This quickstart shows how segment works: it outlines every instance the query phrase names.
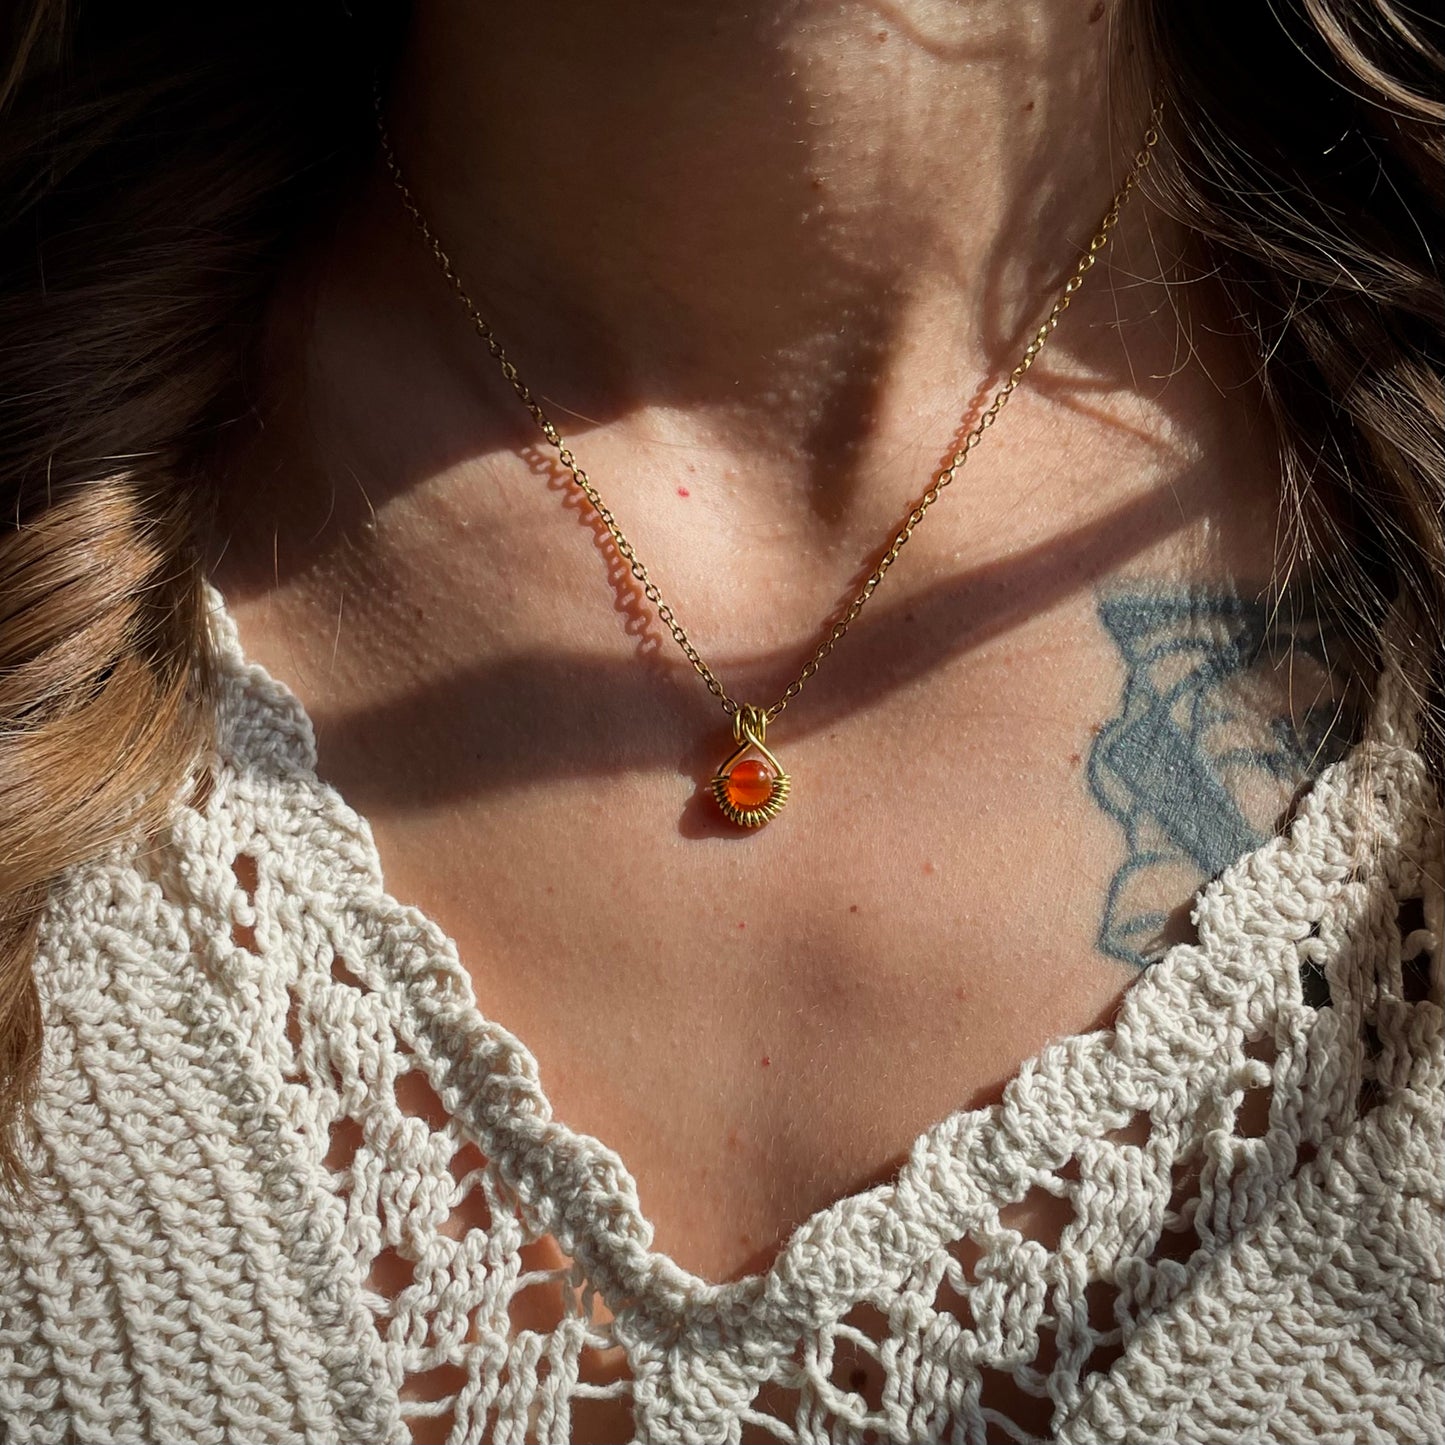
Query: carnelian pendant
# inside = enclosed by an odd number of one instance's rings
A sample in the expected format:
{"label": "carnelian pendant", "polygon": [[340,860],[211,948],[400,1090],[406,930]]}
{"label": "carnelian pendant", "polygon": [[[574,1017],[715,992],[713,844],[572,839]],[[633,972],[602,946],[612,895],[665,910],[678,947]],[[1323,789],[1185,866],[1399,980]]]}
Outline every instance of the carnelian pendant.
{"label": "carnelian pendant", "polygon": [[[787,802],[791,781],[765,743],[767,718],[765,709],[743,704],[733,716],[733,731],[737,747],[722,764],[711,781],[712,791],[720,809],[731,822],[746,828],[758,827],[774,818]],[[754,751],[758,757],[745,756]]]}

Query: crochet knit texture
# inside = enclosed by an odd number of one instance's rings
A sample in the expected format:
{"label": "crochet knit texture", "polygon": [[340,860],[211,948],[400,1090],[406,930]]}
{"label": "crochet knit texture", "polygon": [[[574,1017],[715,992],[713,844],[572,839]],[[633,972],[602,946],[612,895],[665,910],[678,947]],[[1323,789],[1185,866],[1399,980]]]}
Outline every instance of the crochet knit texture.
{"label": "crochet knit texture", "polygon": [[[293,696],[245,660],[220,606],[221,710],[215,750],[159,846],[122,848],[71,875],[49,910],[37,963],[47,1027],[33,1164],[39,1196],[0,1209],[0,1438],[23,1442],[561,1442],[616,1431],[643,1441],[922,1442],[1087,1441],[1421,1441],[1445,1439],[1442,1183],[1442,817],[1388,671],[1373,733],[1312,787],[1288,829],[1210,884],[1197,903],[1197,942],[1176,947],[1130,988],[1113,1029],[1059,1042],[1023,1067],[997,1106],[954,1114],[921,1135],[895,1179],[822,1210],[798,1229],[767,1273],[715,1286],[654,1251],[632,1178],[610,1149],[554,1120],[528,1050],[480,1012],[452,945],[429,920],[386,895],[369,829],[315,773],[312,729]],[[1069,1204],[1058,1237],[1026,1238],[1010,1222],[1040,1191]]]}

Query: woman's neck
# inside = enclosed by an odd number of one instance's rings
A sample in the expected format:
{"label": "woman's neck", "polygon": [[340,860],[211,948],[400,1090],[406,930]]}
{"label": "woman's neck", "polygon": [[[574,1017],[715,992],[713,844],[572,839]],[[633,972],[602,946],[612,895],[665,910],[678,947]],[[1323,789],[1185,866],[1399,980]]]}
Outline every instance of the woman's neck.
{"label": "woman's neck", "polygon": [[[408,183],[468,289],[646,557],[655,555],[682,592],[720,566],[711,537],[749,537],[747,564],[729,591],[740,605],[786,561],[804,631],[898,522],[1022,352],[1127,170],[1148,119],[1110,98],[1109,14],[1082,0],[873,0],[870,6],[772,0],[745,10],[707,0],[497,6],[438,0],[420,6],[386,99],[387,123]],[[394,553],[425,532],[416,564],[430,575],[446,550],[463,570],[481,567],[476,541],[514,525],[539,478],[565,479],[433,266],[380,163],[280,286],[257,367],[259,428],[237,440],[222,526],[232,575],[251,573],[247,591],[307,573],[326,580],[342,539],[391,593],[409,564]],[[1037,543],[1157,491],[1181,532],[1228,494],[1273,499],[1276,464],[1267,426],[1249,436],[1251,362],[1208,285],[1174,285],[1184,234],[1140,199],[1126,210],[1111,242],[1007,417],[1007,443],[969,470],[969,525],[951,531],[945,567]],[[504,567],[555,600],[552,551],[523,529]],[[1203,464],[1216,481],[1176,488]],[[521,460],[519,491],[497,485]]]}
{"label": "woman's neck", "polygon": [[909,381],[929,353],[974,379],[1001,365],[1090,235],[1128,164],[1146,117],[1110,114],[1107,12],[1092,0],[891,0],[864,4],[777,0],[742,6],[709,0],[614,0],[602,6],[546,0],[520,7],[453,2],[420,6],[388,107],[397,148],[414,191],[468,285],[524,353],[548,358],[550,382],[602,413],[659,397],[692,411],[703,408],[754,446],[770,435],[785,448],[845,450],[869,425],[880,391]]}

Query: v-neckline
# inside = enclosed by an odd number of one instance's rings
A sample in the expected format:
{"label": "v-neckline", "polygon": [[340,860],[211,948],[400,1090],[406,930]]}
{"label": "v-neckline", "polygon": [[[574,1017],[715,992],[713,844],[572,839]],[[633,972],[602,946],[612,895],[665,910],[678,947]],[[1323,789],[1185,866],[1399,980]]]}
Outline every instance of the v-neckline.
{"label": "v-neckline", "polygon": [[[1128,986],[1111,1027],[1056,1040],[1020,1064],[997,1104],[957,1110],[923,1129],[892,1180],[843,1196],[798,1224],[766,1270],[722,1283],[705,1280],[654,1248],[633,1177],[615,1149],[553,1117],[536,1061],[523,1042],[483,1013],[454,943],[430,918],[386,893],[371,829],[317,773],[314,730],[297,696],[244,654],[234,621],[214,590],[210,599],[220,687],[218,750],[223,767],[285,784],[302,812],[321,815],[347,838],[344,853],[332,861],[348,927],[362,930],[372,952],[347,963],[371,989],[393,995],[406,1036],[445,1107],[505,1181],[528,1230],[550,1236],[612,1306],[620,1302],[664,1335],[704,1335],[719,1349],[767,1337],[778,1350],[909,1272],[1063,1169],[1083,1141],[1120,1129],[1190,1070],[1189,1085],[1202,1091],[1220,1084],[1210,1042],[1223,1026],[1260,1013],[1259,999],[1299,1001],[1300,984],[1292,950],[1268,945],[1304,938],[1348,870],[1320,828],[1342,827],[1337,798],[1360,768],[1378,765],[1379,745],[1362,742],[1315,780],[1289,829],[1239,859],[1200,894],[1201,939],[1174,947]],[[1226,946],[1221,930],[1247,908],[1258,948]],[[1299,892],[1276,897],[1255,886],[1262,871],[1295,882]]]}

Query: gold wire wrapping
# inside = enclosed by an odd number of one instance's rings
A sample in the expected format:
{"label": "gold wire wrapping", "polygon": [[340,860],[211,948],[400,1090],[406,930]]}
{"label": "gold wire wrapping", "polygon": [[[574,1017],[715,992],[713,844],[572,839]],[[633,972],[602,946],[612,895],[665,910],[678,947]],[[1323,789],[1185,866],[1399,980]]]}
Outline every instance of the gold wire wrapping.
{"label": "gold wire wrapping", "polygon": [[[711,781],[712,792],[721,811],[734,824],[747,828],[759,827],[777,816],[787,802],[790,789],[790,778],[765,743],[767,711],[752,704],[741,704],[733,717],[733,734],[738,745],[722,764]],[[770,764],[775,774],[769,796],[761,805],[745,809],[737,807],[728,796],[729,776],[734,766],[750,751],[756,751]]]}

